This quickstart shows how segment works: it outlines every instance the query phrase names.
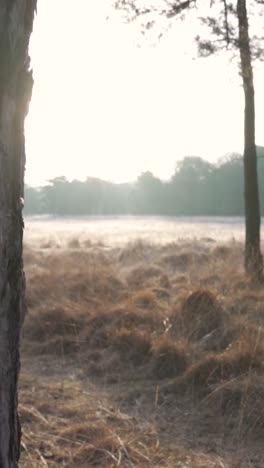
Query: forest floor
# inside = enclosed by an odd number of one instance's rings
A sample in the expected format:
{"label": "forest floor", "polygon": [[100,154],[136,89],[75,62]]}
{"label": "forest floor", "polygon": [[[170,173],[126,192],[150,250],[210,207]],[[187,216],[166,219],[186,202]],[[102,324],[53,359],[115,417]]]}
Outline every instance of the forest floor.
{"label": "forest floor", "polygon": [[79,241],[74,237],[65,249],[50,242],[25,248],[25,265],[27,281],[28,313],[24,325],[19,396],[19,410],[23,431],[20,466],[25,468],[58,467],[80,467],[239,468],[264,468],[263,436],[264,422],[264,287],[252,284],[244,275],[242,246],[236,242],[220,245],[210,239],[161,245],[134,242],[123,247],[107,248],[103,245]]}

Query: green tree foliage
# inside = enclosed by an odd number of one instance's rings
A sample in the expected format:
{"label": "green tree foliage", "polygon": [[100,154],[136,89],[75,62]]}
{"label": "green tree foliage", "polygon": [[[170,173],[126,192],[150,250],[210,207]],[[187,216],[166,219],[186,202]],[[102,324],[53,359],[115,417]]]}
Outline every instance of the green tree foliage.
{"label": "green tree foliage", "polygon": [[213,165],[199,157],[186,157],[178,163],[177,162],[175,173],[172,179],[172,187],[174,190],[174,199],[179,206],[182,214],[188,213],[189,215],[202,214],[205,206],[207,206],[206,210],[208,213],[208,190],[211,180],[211,175],[213,171]]}
{"label": "green tree foliage", "polygon": [[140,214],[153,214],[163,211],[163,184],[161,180],[157,178],[149,171],[148,171],[141,174],[138,178],[136,184],[134,193],[135,197],[135,211]]}
{"label": "green tree foliage", "polygon": [[[199,157],[188,156],[177,162],[174,173],[169,180],[163,182],[149,171],[142,173],[134,183],[116,184],[91,177],[82,182],[77,180],[69,181],[64,177],[58,177],[49,181],[48,185],[39,188],[25,187],[25,214],[30,215],[48,214],[69,216],[96,215],[120,215],[124,214],[153,215],[219,216],[243,216],[244,206],[243,157],[238,154],[232,154],[213,164]],[[258,162],[261,208],[261,214],[264,215],[264,147],[258,147]]]}

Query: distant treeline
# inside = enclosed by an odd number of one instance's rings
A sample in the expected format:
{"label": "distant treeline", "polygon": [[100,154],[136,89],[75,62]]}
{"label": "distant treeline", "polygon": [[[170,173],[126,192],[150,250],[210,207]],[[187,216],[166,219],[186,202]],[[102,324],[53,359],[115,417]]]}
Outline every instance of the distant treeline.
{"label": "distant treeline", "polygon": [[[149,171],[142,173],[134,183],[117,184],[90,177],[83,182],[77,180],[69,181],[64,177],[58,177],[49,181],[48,185],[39,188],[25,187],[25,214],[31,215],[40,214],[69,215],[119,215],[123,214],[152,215],[201,215],[228,216],[243,215],[244,211],[243,188],[243,163],[241,155],[233,154],[213,165],[200,157],[186,157],[176,164],[175,172],[168,181],[162,181]],[[262,216],[264,213],[264,147],[258,147],[258,162],[259,184]]]}

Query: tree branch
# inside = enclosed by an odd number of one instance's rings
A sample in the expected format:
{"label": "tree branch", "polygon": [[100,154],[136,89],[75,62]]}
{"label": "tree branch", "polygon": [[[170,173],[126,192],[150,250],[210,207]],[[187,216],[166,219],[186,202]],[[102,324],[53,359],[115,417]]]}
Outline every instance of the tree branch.
{"label": "tree branch", "polygon": [[226,42],[228,46],[230,42],[229,26],[228,13],[228,9],[227,5],[226,0],[222,0],[224,7],[224,20],[225,32]]}
{"label": "tree branch", "polygon": [[175,16],[178,15],[191,7],[196,4],[196,0],[190,0],[180,1],[178,0],[172,4],[170,9],[167,15],[170,19],[171,18]]}

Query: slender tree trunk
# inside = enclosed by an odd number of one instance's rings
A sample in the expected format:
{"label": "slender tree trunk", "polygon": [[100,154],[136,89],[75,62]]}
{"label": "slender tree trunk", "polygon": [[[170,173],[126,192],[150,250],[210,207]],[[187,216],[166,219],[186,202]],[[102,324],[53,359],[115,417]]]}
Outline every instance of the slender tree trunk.
{"label": "slender tree trunk", "polygon": [[10,468],[17,467],[20,449],[20,427],[17,414],[17,385],[20,362],[19,353],[20,332],[25,310],[24,294],[25,290],[22,256],[23,221],[22,214],[24,167],[25,163],[24,128],[24,120],[31,95],[32,83],[32,76],[28,69],[29,64],[28,45],[33,23],[33,18],[37,0],[0,0],[0,468]]}
{"label": "slender tree trunk", "polygon": [[246,234],[245,247],[245,267],[246,271],[257,280],[262,280],[263,272],[263,263],[260,246],[260,211],[257,170],[257,157],[255,139],[255,107],[254,84],[250,45],[248,20],[246,0],[237,0],[237,9],[239,29],[239,46],[244,94],[245,98],[244,131],[244,182]]}

